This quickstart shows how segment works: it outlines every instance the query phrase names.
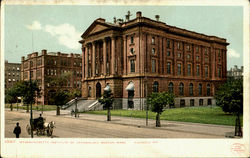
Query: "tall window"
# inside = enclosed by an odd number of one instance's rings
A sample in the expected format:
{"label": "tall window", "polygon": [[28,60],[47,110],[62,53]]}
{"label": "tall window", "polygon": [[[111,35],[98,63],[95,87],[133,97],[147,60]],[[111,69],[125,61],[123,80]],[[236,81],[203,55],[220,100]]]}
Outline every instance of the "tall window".
{"label": "tall window", "polygon": [[91,97],[91,87],[89,85],[88,90],[88,97]]}
{"label": "tall window", "polygon": [[130,61],[130,72],[133,73],[135,72],[135,60],[133,59],[131,60]]}
{"label": "tall window", "polygon": [[177,48],[179,51],[180,47],[180,42],[178,42],[177,44]]}
{"label": "tall window", "polygon": [[152,48],[152,54],[155,54],[155,48]]}
{"label": "tall window", "polygon": [[181,63],[178,63],[177,67],[178,71],[178,73],[176,74],[181,75]]}
{"label": "tall window", "polygon": [[205,77],[208,77],[208,66],[205,66]]}
{"label": "tall window", "polygon": [[168,86],[168,89],[169,93],[173,93],[173,83],[171,81]]}
{"label": "tall window", "polygon": [[156,71],[156,60],[154,59],[152,59],[152,73],[155,73]]}
{"label": "tall window", "polygon": [[155,37],[152,37],[152,44],[155,44]]}
{"label": "tall window", "polygon": [[189,52],[190,48],[190,45],[187,45],[187,49]]}
{"label": "tall window", "polygon": [[171,74],[171,62],[167,62],[167,74]]}
{"label": "tall window", "polygon": [[132,35],[130,40],[131,44],[135,43],[134,42],[134,37]]}
{"label": "tall window", "polygon": [[198,88],[199,94],[200,95],[202,95],[202,84],[199,84]]}
{"label": "tall window", "polygon": [[130,48],[130,53],[133,54],[134,54],[134,49],[132,48]]}
{"label": "tall window", "polygon": [[171,55],[170,51],[167,51],[167,56],[170,56]]}
{"label": "tall window", "polygon": [[218,68],[218,77],[221,77],[221,68]]}
{"label": "tall window", "polygon": [[193,94],[193,84],[191,82],[189,85],[189,95],[192,96]]}
{"label": "tall window", "polygon": [[207,84],[207,96],[210,96],[210,84]]}
{"label": "tall window", "polygon": [[167,39],[167,48],[170,48],[170,41],[171,40]]}
{"label": "tall window", "polygon": [[158,92],[159,90],[159,84],[156,80],[153,85],[153,92]]}
{"label": "tall window", "polygon": [[187,67],[188,72],[188,76],[191,76],[191,64],[188,64]]}
{"label": "tall window", "polygon": [[184,93],[184,85],[185,84],[181,83],[179,85],[179,95],[183,95]]}
{"label": "tall window", "polygon": [[197,45],[196,47],[196,52],[200,51],[199,50],[199,47]]}
{"label": "tall window", "polygon": [[187,56],[187,59],[190,59],[191,57],[191,55],[189,53]]}
{"label": "tall window", "polygon": [[198,64],[196,70],[196,75],[199,76],[200,76],[200,66]]}
{"label": "tall window", "polygon": [[205,55],[209,54],[207,52],[207,48],[205,48]]}

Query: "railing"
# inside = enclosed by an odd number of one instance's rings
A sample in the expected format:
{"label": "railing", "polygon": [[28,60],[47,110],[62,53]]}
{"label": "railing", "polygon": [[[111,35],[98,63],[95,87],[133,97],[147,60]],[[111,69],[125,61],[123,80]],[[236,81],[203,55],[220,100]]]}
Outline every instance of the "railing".
{"label": "railing", "polygon": [[71,100],[65,104],[62,108],[63,109],[65,109],[69,107],[75,103],[75,99],[73,99]]}

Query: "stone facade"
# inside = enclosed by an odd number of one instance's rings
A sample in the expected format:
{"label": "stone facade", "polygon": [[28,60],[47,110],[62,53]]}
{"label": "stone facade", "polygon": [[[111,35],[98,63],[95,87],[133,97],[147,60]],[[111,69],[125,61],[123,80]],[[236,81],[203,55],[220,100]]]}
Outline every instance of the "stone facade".
{"label": "stone facade", "polygon": [[237,64],[236,66],[235,64],[234,67],[227,71],[227,75],[228,79],[242,79],[243,77],[243,66],[240,67],[242,68],[238,68]]}
{"label": "stone facade", "polygon": [[19,63],[9,63],[6,59],[5,64],[5,93],[6,91],[6,90],[10,88],[21,79],[21,64]]}
{"label": "stone facade", "polygon": [[[116,19],[113,23],[109,23],[100,18],[94,21],[82,35],[82,40],[78,42],[82,43],[82,63],[83,67],[82,94],[85,99],[96,99],[102,95],[104,87],[109,84],[113,93],[115,98],[122,99],[122,105],[116,107],[143,109],[145,108],[145,98],[154,91],[159,92],[168,91],[172,92],[176,95],[175,104],[176,107],[189,106],[191,98],[195,106],[211,104],[215,103],[213,96],[218,85],[226,81],[227,73],[226,69],[227,65],[227,44],[226,39],[202,34],[167,25],[166,23],[159,21],[159,16],[154,20],[142,16],[141,12],[137,12],[135,19],[129,20],[129,16],[125,22]],[[130,82],[132,89],[127,89]]]}
{"label": "stone facade", "polygon": [[23,57],[22,56],[21,73],[21,80],[25,80],[26,81],[30,79],[30,76],[32,80],[37,80],[39,86],[41,90],[41,95],[37,97],[36,102],[38,104],[45,105],[49,104],[48,94],[54,92],[59,88],[57,87],[49,84],[49,78],[57,77],[63,74],[67,73],[71,73],[70,81],[61,87],[64,91],[71,91],[75,89],[81,89],[82,67],[82,58],[80,54],[68,54],[57,52],[56,53],[52,52],[47,52],[47,50],[42,50],[42,51],[39,55],[38,52],[31,53],[33,54],[28,54],[27,58]]}

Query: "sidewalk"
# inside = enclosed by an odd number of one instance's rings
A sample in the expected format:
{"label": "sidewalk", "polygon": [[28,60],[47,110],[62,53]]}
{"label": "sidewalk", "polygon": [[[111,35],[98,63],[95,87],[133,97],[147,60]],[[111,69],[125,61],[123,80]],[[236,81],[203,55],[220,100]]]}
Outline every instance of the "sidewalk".
{"label": "sidewalk", "polygon": [[[111,121],[107,123],[124,125],[131,126],[135,126],[139,128],[152,128],[160,130],[165,130],[183,132],[201,134],[203,134],[225,138],[226,134],[234,132],[234,126],[216,125],[207,124],[195,123],[184,122],[170,121],[161,120],[161,127],[155,127],[155,120],[149,119],[148,122],[148,126],[146,126],[146,119],[136,118],[130,117],[126,117],[112,116],[112,111],[111,114]],[[84,114],[82,112],[78,118],[76,118],[73,116],[71,116],[70,111],[66,110],[61,110],[61,115],[57,117],[65,117],[78,119],[94,121],[107,122],[107,115]],[[55,116],[56,112],[54,111],[44,111],[44,116],[48,115],[51,116]]]}

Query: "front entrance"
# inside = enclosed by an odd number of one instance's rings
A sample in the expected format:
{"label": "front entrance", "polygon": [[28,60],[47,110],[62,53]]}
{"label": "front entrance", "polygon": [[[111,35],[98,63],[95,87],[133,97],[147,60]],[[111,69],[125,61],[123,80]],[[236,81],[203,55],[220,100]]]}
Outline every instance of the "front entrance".
{"label": "front entrance", "polygon": [[98,82],[96,85],[96,98],[100,98],[101,96],[101,84]]}

